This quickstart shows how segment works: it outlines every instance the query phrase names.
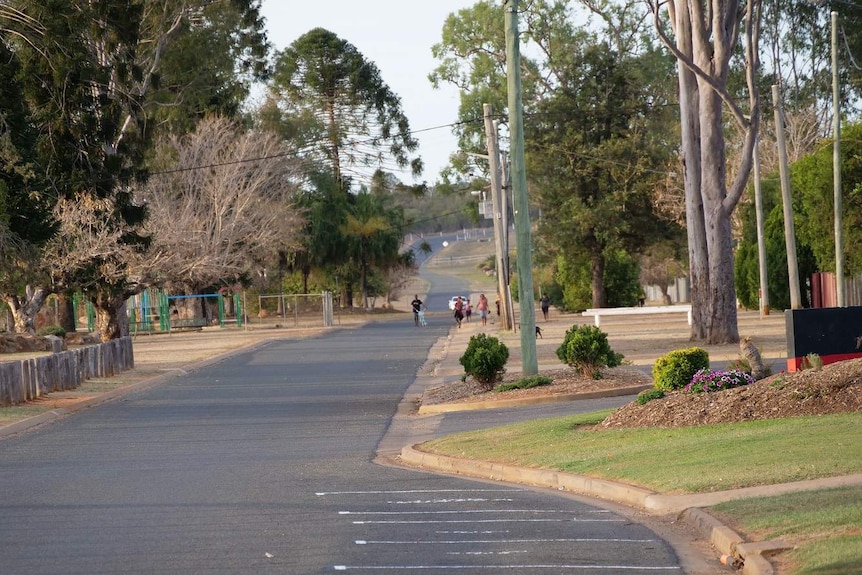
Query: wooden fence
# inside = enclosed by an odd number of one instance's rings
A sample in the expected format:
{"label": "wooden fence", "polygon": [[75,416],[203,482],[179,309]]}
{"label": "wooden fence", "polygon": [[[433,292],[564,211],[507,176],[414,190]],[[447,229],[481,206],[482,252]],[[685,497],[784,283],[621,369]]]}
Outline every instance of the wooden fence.
{"label": "wooden fence", "polygon": [[16,362],[0,363],[0,407],[15,405],[36,399],[49,393],[77,388],[84,381],[92,378],[107,377],[134,368],[132,341],[130,337],[124,337],[109,342],[56,353],[49,355]]}

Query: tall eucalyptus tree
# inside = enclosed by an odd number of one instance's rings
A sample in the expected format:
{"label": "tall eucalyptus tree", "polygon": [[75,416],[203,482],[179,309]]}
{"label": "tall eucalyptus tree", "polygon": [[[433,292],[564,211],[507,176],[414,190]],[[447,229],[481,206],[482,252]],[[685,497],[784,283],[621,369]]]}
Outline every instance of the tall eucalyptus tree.
{"label": "tall eucalyptus tree", "polygon": [[[712,0],[673,0],[666,2],[649,0],[659,36],[678,62],[679,98],[689,254],[692,308],[692,339],[705,339],[710,343],[731,343],[739,340],[734,282],[731,217],[745,190],[751,169],[753,149],[757,139],[760,121],[760,100],[758,84],[761,0],[736,1]],[[740,47],[743,54],[748,101],[742,106],[728,88],[731,65]],[[729,176],[727,170],[727,148],[725,123],[731,119],[739,128],[742,138],[736,145],[740,150],[740,159],[735,173]]]}

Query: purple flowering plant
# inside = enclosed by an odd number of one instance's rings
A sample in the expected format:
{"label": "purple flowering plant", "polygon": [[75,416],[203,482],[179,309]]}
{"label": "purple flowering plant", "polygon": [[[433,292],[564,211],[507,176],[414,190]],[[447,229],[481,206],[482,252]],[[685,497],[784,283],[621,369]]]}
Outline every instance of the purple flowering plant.
{"label": "purple flowering plant", "polygon": [[684,388],[687,393],[704,393],[724,390],[750,384],[754,382],[753,378],[749,373],[738,370],[720,370],[700,369],[692,378],[691,382]]}

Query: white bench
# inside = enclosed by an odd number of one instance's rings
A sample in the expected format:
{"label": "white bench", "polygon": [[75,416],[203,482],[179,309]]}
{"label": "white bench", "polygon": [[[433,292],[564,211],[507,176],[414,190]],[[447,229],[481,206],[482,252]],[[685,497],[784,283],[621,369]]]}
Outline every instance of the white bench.
{"label": "white bench", "polygon": [[691,305],[671,305],[669,306],[620,307],[616,308],[600,308],[588,309],[582,312],[582,316],[594,316],[594,322],[596,327],[600,327],[600,320],[601,316],[620,315],[666,314],[677,313],[686,313],[688,324],[692,325],[692,318]]}

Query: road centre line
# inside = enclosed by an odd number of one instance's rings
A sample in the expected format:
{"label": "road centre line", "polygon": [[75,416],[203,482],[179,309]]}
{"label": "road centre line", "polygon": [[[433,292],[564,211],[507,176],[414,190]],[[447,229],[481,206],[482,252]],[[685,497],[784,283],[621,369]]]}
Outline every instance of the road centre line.
{"label": "road centre line", "polygon": [[658,540],[652,539],[597,538],[547,538],[545,539],[506,539],[494,540],[488,539],[484,540],[480,539],[462,540],[408,540],[398,541],[376,540],[356,540],[355,545],[449,545],[472,544],[496,544],[525,543],[637,543],[654,543]]}

